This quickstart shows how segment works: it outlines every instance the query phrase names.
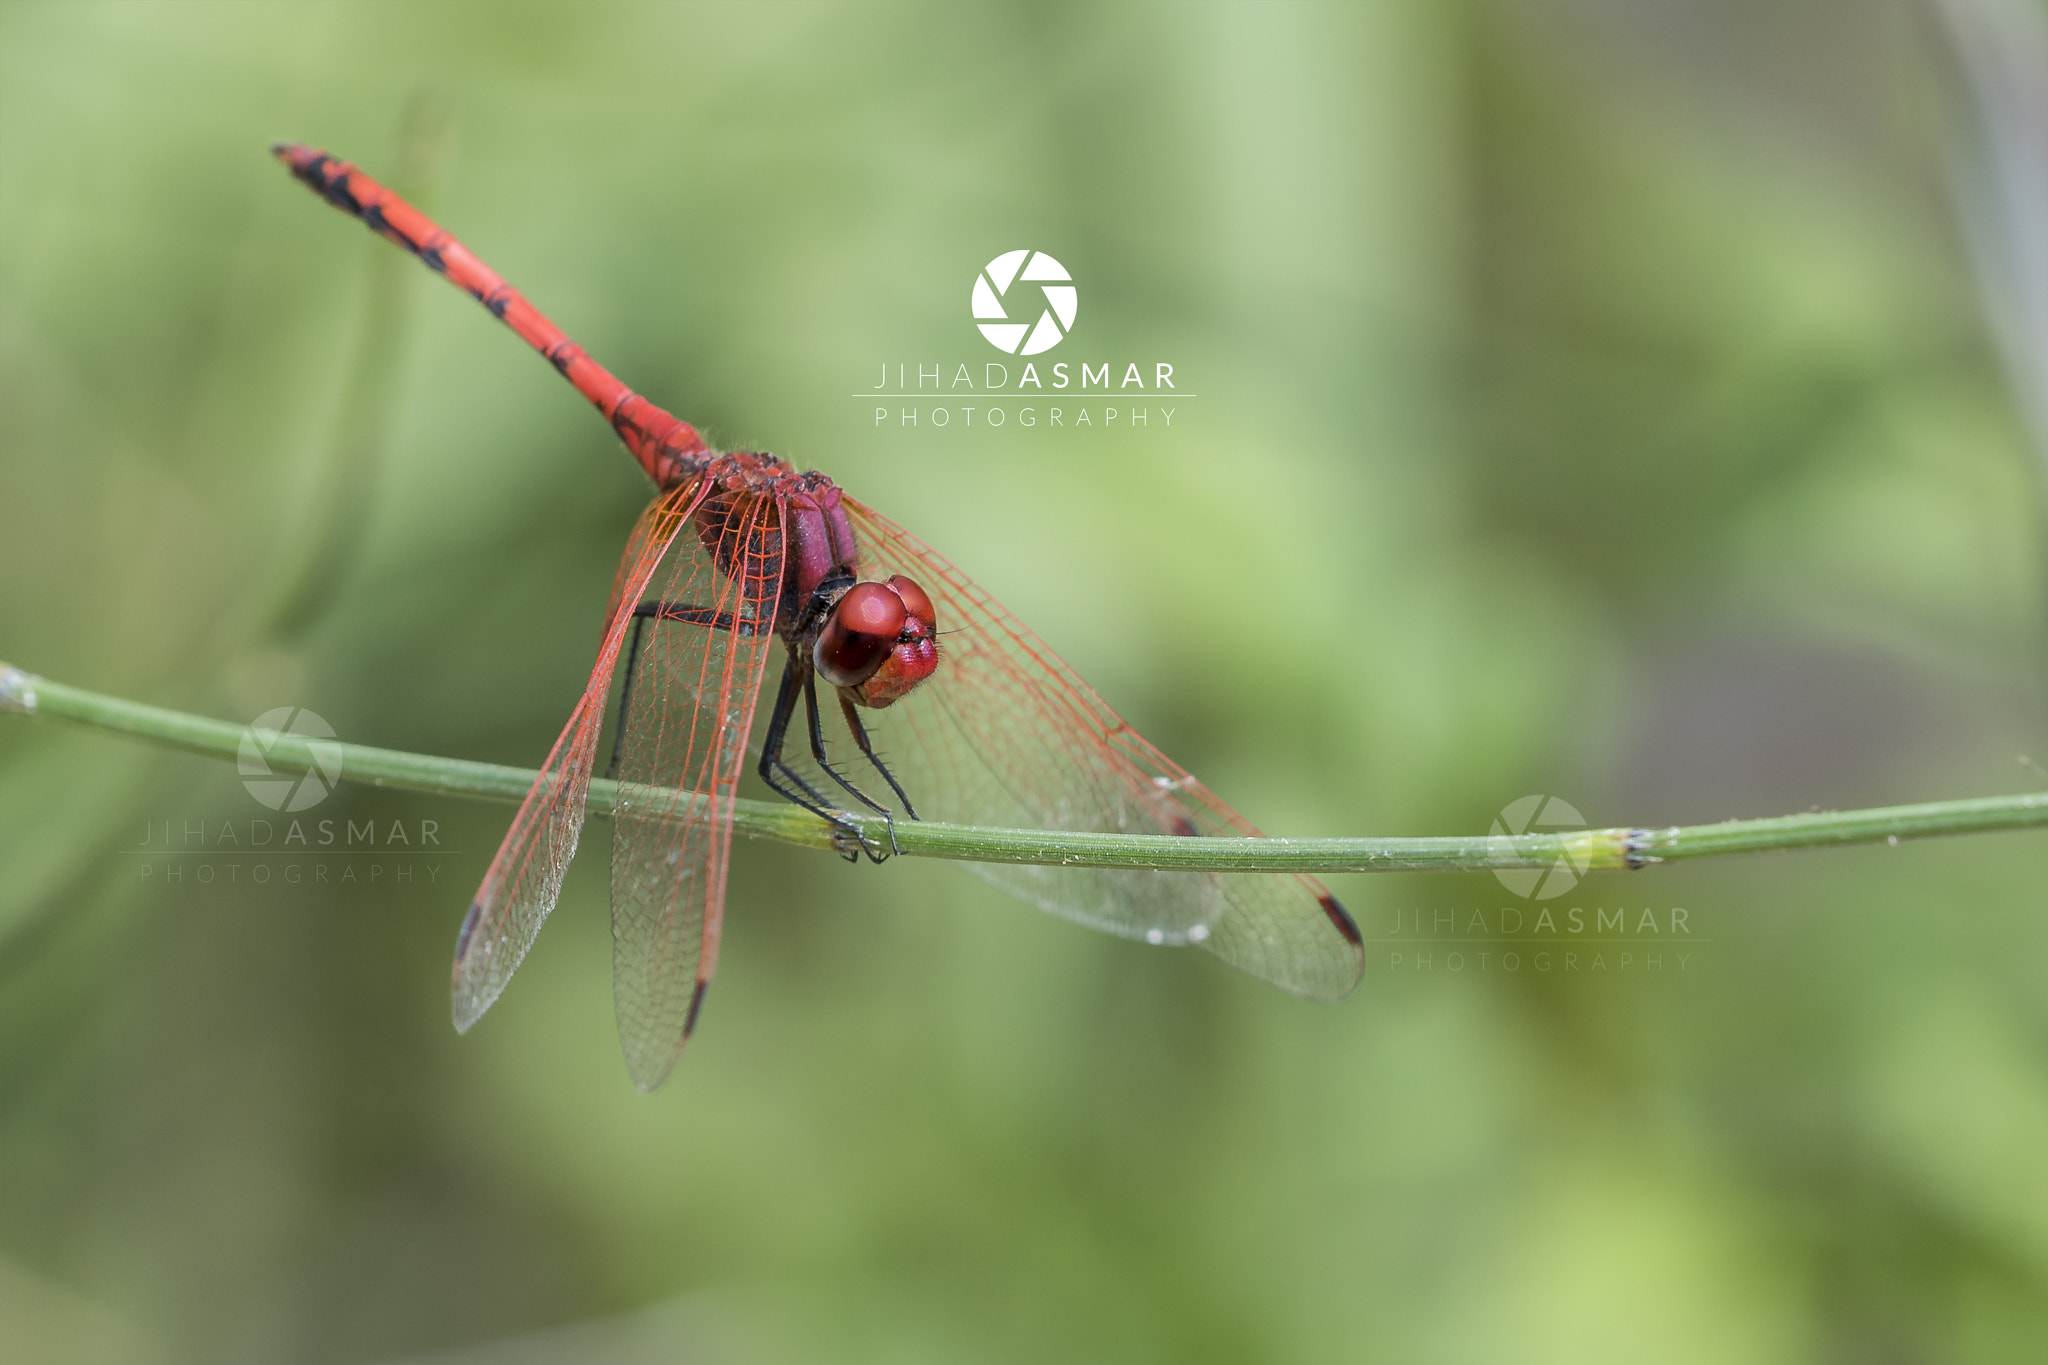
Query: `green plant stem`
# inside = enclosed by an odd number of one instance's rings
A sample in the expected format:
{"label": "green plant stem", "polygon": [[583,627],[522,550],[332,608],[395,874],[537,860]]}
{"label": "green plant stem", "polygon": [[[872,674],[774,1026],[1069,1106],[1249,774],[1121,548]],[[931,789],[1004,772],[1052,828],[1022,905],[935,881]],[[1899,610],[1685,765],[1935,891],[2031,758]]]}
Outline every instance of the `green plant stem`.
{"label": "green plant stem", "polygon": [[[900,854],[982,862],[1226,872],[1294,872],[1461,871],[1552,866],[1563,858],[1582,870],[1638,868],[1660,862],[1741,853],[1882,842],[2048,825],[2048,793],[2027,794],[1652,829],[1625,827],[1553,833],[1398,838],[1234,839],[993,828],[918,821],[898,822],[893,837]],[[52,681],[0,664],[0,710],[61,719],[215,757],[236,757],[247,727],[121,699]],[[383,787],[506,802],[522,800],[538,775],[532,770],[322,740],[340,750],[343,779]],[[786,803],[737,799],[733,826],[738,833],[814,848],[835,849],[844,837],[819,818]],[[315,765],[311,741],[281,735],[265,754],[271,766],[304,771]],[[622,783],[593,778],[587,797],[589,814],[610,817],[620,799]],[[891,832],[879,817],[858,820],[869,843],[888,843]]]}

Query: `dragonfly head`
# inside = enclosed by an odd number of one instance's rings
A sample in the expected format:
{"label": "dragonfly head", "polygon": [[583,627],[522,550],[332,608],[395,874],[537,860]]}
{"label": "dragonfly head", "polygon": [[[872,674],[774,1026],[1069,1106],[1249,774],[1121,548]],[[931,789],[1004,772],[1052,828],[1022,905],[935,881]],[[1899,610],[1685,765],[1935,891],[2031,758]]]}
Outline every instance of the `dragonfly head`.
{"label": "dragonfly head", "polygon": [[911,579],[897,574],[885,582],[857,582],[835,604],[811,651],[817,674],[859,705],[882,708],[905,696],[935,671],[938,661],[935,610],[928,595]]}

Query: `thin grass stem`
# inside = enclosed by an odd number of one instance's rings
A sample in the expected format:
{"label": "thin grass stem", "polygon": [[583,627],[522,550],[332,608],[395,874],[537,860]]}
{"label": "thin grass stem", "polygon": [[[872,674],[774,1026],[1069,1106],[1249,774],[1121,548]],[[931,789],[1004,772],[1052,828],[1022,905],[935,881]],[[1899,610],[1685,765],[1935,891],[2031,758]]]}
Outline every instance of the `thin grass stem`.
{"label": "thin grass stem", "polygon": [[[893,840],[902,855],[982,862],[1217,872],[1305,872],[1458,871],[1551,867],[1562,861],[1578,871],[1639,868],[1670,861],[1736,854],[1900,841],[2048,825],[2048,791],[1847,811],[1820,812],[1701,825],[1472,836],[1230,839],[966,826],[924,821],[898,821]],[[247,727],[118,698],[49,680],[0,663],[0,710],[55,718],[217,758],[236,758]],[[532,769],[280,735],[264,754],[271,766],[301,772],[316,767],[315,742],[339,753],[343,781],[450,796],[517,803],[538,776]],[[787,803],[736,799],[733,828],[742,835],[831,850],[845,837],[817,817]],[[592,779],[587,798],[589,815],[607,817],[636,790],[606,779]],[[856,816],[871,847],[889,841],[881,818]],[[686,811],[696,797],[650,789],[645,798]]]}

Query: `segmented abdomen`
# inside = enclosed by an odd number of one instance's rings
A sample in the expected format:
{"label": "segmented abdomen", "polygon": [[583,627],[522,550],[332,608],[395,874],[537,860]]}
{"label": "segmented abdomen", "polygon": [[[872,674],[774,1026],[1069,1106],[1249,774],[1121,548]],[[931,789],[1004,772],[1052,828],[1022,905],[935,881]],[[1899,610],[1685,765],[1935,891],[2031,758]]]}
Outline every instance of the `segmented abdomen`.
{"label": "segmented abdomen", "polygon": [[636,393],[597,362],[487,265],[423,213],[349,163],[302,144],[278,144],[272,152],[331,205],[356,217],[471,295],[545,357],[602,412],[649,475],[663,488],[672,487],[700,471],[710,450],[693,427]]}

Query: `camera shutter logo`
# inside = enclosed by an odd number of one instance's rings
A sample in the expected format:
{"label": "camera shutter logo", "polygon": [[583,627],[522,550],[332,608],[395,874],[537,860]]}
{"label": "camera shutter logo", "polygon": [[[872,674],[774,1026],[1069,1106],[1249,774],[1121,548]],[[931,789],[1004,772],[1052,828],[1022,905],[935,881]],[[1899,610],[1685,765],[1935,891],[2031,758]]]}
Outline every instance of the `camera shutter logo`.
{"label": "camera shutter logo", "polygon": [[[1561,833],[1586,828],[1586,821],[1576,809],[1560,798],[1538,794],[1522,797],[1506,806],[1492,824],[1489,834],[1496,839],[1525,834]],[[1547,867],[1496,868],[1497,879],[1513,894],[1527,899],[1546,900],[1567,893],[1587,870],[1591,851],[1581,847],[1567,849]]]}
{"label": "camera shutter logo", "polygon": [[[318,714],[302,708],[281,707],[262,714],[244,730],[238,749],[238,768],[248,792],[269,809],[294,812],[310,808],[325,798],[341,778],[342,748],[335,740],[335,730]],[[315,765],[303,774],[273,771],[271,757],[281,738],[305,739]]]}
{"label": "camera shutter logo", "polygon": [[[974,282],[971,299],[973,315],[987,340],[1005,353],[1029,356],[1056,346],[1072,328],[1077,313],[1077,292],[1065,267],[1045,253],[1026,249],[1007,252],[990,261]],[[1015,322],[1005,310],[1005,302],[1025,320]],[[1041,308],[1034,322],[1031,315],[1033,308]],[[1039,284],[1038,290],[1027,288],[1027,284]]]}

